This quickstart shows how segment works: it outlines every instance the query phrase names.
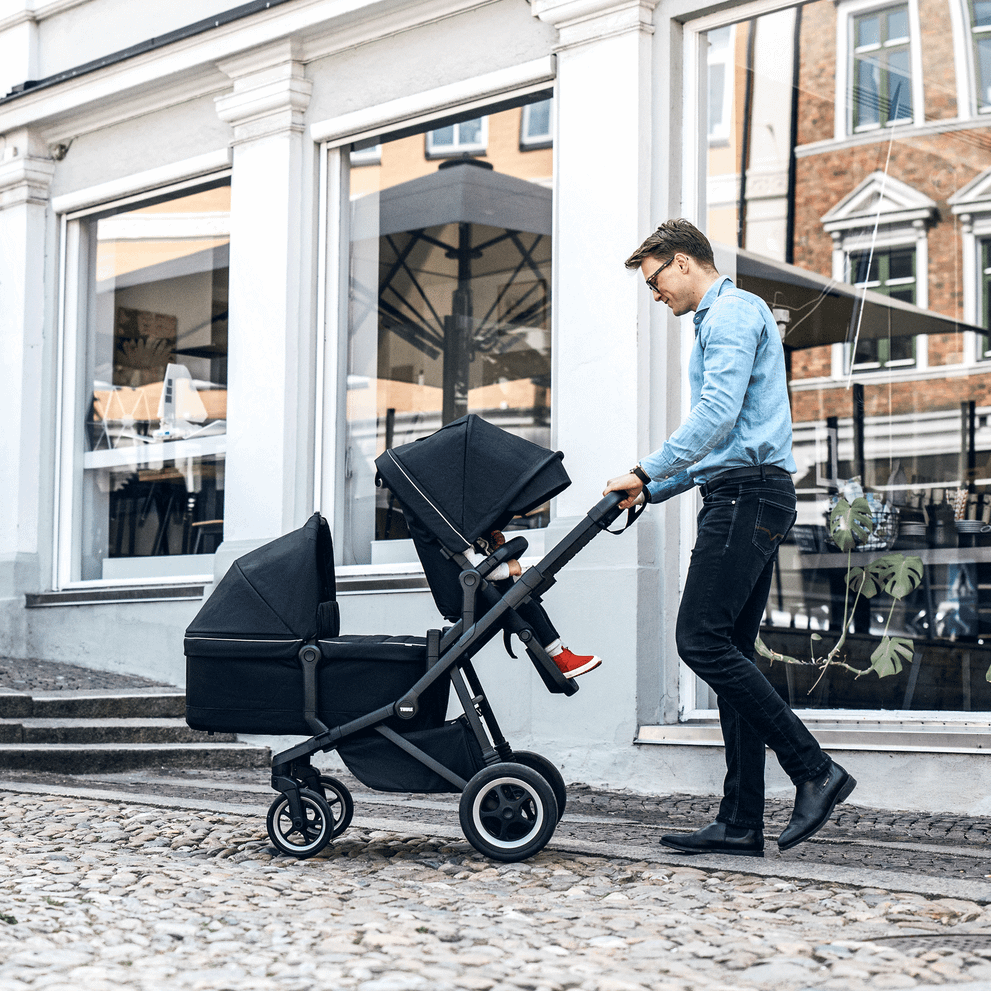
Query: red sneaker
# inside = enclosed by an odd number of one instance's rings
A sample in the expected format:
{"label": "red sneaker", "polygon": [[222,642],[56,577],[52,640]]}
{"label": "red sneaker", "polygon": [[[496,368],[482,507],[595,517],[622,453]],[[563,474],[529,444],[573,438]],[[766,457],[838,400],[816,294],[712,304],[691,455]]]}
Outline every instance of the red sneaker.
{"label": "red sneaker", "polygon": [[575,655],[568,648],[564,648],[552,658],[559,669],[566,678],[570,679],[595,669],[601,664],[601,659],[594,655]]}

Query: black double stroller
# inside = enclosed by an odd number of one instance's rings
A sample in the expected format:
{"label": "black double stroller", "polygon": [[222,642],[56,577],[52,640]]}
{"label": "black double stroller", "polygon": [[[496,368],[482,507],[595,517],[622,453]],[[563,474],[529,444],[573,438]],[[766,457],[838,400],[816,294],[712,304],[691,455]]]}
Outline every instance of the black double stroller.
{"label": "black double stroller", "polygon": [[[559,453],[550,452],[470,414],[417,442],[388,450],[375,461],[380,479],[402,507],[435,601],[452,626],[426,631],[426,636],[341,635],[331,535],[327,522],[316,512],[303,527],[247,554],[235,562],[185,632],[187,723],[195,729],[222,732],[305,736],[309,739],[273,757],[272,785],[279,793],[268,811],[267,831],[278,850],[301,859],[314,855],[348,827],[355,807],[347,786],[311,765],[313,754],[336,750],[356,779],[382,792],[460,792],[460,820],[465,836],[478,851],[495,860],[518,861],[536,854],[550,839],[565,808],[566,788],[558,768],[539,754],[513,750],[502,734],[471,661],[497,633],[516,634],[549,691],[572,696],[580,686],[562,675],[524,618],[564,565],[620,515],[621,492],[607,495],[548,553],[507,588],[486,578],[500,562],[524,556],[526,537],[514,537],[476,566],[463,554],[476,539],[535,509],[571,484]],[[460,714],[449,718],[452,685]]]}

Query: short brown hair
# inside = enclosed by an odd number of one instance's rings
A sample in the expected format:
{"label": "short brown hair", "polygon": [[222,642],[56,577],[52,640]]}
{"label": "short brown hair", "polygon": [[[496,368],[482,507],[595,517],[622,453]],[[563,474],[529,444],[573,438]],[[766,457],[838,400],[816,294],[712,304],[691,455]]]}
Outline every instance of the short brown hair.
{"label": "short brown hair", "polygon": [[715,268],[711,244],[703,233],[689,221],[683,218],[669,220],[659,226],[624,263],[627,269],[634,269],[639,267],[644,259],[650,257],[661,259],[671,257],[680,252],[693,258],[706,267]]}

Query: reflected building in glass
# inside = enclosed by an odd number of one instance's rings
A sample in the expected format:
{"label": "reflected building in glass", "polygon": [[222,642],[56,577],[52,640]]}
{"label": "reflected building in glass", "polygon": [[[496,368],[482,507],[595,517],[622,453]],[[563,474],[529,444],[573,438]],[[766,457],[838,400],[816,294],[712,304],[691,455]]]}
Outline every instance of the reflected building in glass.
{"label": "reflected building in glass", "polygon": [[[991,663],[991,404],[987,338],[991,193],[991,140],[981,56],[989,23],[987,5],[972,4],[966,36],[973,59],[960,58],[944,14],[920,5],[812,2],[709,31],[708,134],[706,216],[722,269],[770,304],[788,355],[799,501],[799,523],[780,557],[763,639],[777,651],[808,658],[811,633],[836,638],[842,621],[847,561],[827,539],[826,516],[840,494],[863,490],[890,522],[885,538],[853,555],[854,567],[893,549],[920,555],[926,567],[923,585],[897,606],[889,632],[915,638],[916,661],[899,677],[859,679],[834,671],[818,682],[800,669],[773,666],[768,673],[795,706],[841,709],[991,710],[991,688],[984,676]],[[889,609],[862,599],[852,620],[848,654],[865,667]],[[953,69],[971,65],[969,78],[960,80]]]}

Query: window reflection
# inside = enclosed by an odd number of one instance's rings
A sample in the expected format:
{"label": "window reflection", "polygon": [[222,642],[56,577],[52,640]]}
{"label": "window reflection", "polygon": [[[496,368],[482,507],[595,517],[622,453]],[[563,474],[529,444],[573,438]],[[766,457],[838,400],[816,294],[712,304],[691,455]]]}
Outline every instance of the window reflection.
{"label": "window reflection", "polygon": [[[984,678],[991,663],[991,385],[987,364],[991,303],[991,126],[946,95],[947,66],[956,66],[945,25],[923,22],[920,37],[913,38],[906,4],[850,5],[817,0],[734,25],[728,96],[710,65],[708,98],[697,125],[711,134],[713,113],[727,106],[731,122],[725,148],[710,142],[706,159],[705,218],[721,270],[767,301],[777,320],[788,360],[799,499],[799,523],[781,551],[762,638],[781,652],[807,658],[813,632],[831,646],[840,633],[847,561],[827,540],[826,515],[840,492],[862,490],[885,522],[884,537],[853,555],[855,566],[892,549],[914,552],[925,561],[925,583],[896,607],[890,632],[915,638],[917,657],[900,675],[882,680],[830,671],[809,695],[815,678],[788,666],[765,667],[778,690],[797,707],[991,711],[991,687]],[[865,599],[851,620],[850,661],[865,666],[888,616]],[[924,127],[912,124],[911,46],[921,52]],[[700,52],[709,60],[726,35],[724,27],[702,38]],[[960,131],[958,113],[974,119]]]}
{"label": "window reflection", "polygon": [[[525,105],[392,140],[382,136],[378,168],[351,169],[351,223],[345,509],[338,556],[344,564],[384,563],[413,557],[401,508],[374,483],[374,460],[386,448],[413,441],[472,411],[543,446],[550,443],[551,361],[551,254],[553,153],[549,142],[550,102],[545,95]],[[547,506],[517,525],[546,526]],[[439,162],[430,158],[443,148],[459,154]]]}
{"label": "window reflection", "polygon": [[215,187],[148,200],[140,206],[109,211],[81,221],[89,279],[86,361],[89,390],[85,408],[81,484],[79,491],[81,553],[78,558],[79,579],[137,579],[199,573],[206,569],[191,556],[212,552],[222,539],[227,407],[229,186],[226,182]]}

